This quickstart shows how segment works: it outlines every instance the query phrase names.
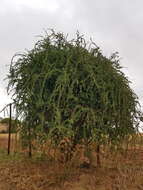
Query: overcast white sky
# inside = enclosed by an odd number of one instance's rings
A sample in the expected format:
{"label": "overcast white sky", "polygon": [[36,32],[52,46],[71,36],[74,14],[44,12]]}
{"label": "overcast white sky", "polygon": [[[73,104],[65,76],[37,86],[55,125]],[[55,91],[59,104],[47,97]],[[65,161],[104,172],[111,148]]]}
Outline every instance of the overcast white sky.
{"label": "overcast white sky", "polygon": [[78,30],[88,38],[92,37],[96,43],[101,47],[105,55],[109,55],[113,52],[118,51],[121,58],[121,65],[125,68],[124,71],[132,82],[132,86],[142,102],[143,92],[143,85],[142,81],[143,77],[143,67],[142,63],[143,57],[142,51],[143,51],[143,0],[109,0],[111,1],[103,0],[0,0],[0,67],[0,109],[7,103],[10,101],[6,94],[5,88],[7,84],[3,80],[8,72],[10,62],[13,55],[17,52],[22,52],[26,49],[31,49],[38,38],[35,36],[44,34],[44,29],[51,28],[72,35]]}

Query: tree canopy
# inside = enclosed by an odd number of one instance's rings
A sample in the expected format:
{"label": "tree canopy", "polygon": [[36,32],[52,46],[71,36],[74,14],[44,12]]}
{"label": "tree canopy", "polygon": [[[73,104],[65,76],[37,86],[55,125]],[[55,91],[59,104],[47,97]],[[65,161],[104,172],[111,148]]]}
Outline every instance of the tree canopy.
{"label": "tree canopy", "polygon": [[115,53],[108,58],[103,55],[99,47],[93,42],[86,42],[83,36],[77,32],[75,39],[69,40],[67,36],[62,33],[57,33],[53,30],[49,32],[36,43],[33,49],[22,54],[13,57],[8,77],[9,82],[8,87],[8,92],[13,94],[13,99],[18,113],[19,113],[28,121],[30,128],[35,136],[36,137],[41,134],[44,134],[51,138],[55,135],[59,140],[65,136],[71,137],[75,144],[80,142],[83,139],[90,141],[94,140],[99,142],[103,141],[103,136],[108,136],[111,141],[117,141],[122,139],[128,134],[134,133],[137,129],[138,123],[138,98],[137,96],[130,87],[130,82],[122,71],[122,67],[120,65],[118,55]]}

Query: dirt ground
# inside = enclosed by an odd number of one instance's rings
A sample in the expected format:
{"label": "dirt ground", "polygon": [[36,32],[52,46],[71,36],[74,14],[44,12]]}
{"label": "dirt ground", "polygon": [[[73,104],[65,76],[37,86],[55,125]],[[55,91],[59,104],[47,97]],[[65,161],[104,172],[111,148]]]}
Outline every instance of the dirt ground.
{"label": "dirt ground", "polygon": [[[102,162],[102,167],[98,168],[94,162],[94,158],[92,166],[89,169],[76,167],[69,163],[67,164],[62,164],[54,162],[44,157],[35,157],[31,159],[22,155],[18,154],[7,156],[5,151],[1,149],[0,154],[0,190],[143,190],[143,147],[134,149],[130,150],[129,149],[125,156],[121,153],[111,154],[107,156],[101,156]],[[2,145],[3,138],[0,138],[0,145]]]}
{"label": "dirt ground", "polygon": [[16,161],[8,161],[10,162],[0,164],[0,189],[3,190],[57,190],[115,190],[119,189],[122,190],[139,190],[137,189],[143,190],[143,166],[131,166],[125,167],[125,166],[106,168],[98,168],[94,167],[89,169],[70,169],[63,166],[52,166],[48,162],[44,162],[20,161],[22,162]]}

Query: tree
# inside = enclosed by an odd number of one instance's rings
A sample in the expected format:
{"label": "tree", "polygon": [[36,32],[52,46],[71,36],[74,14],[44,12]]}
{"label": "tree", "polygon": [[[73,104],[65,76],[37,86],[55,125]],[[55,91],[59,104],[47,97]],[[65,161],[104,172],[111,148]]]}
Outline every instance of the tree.
{"label": "tree", "polygon": [[[20,121],[16,119],[12,119],[11,121],[11,125],[12,129],[11,127],[11,132],[14,133],[18,130],[18,125],[20,125]],[[9,122],[10,118],[3,118],[0,122],[1,124],[5,124],[5,125],[9,126]],[[7,131],[5,132],[8,132],[8,128]]]}
{"label": "tree", "polygon": [[90,142],[95,141],[99,144],[103,143],[105,137],[112,142],[116,143],[122,140],[126,135],[131,134],[137,131],[138,121],[138,98],[129,85],[130,83],[128,79],[122,71],[117,53],[112,54],[110,58],[105,57],[93,41],[89,45],[85,40],[78,32],[75,39],[70,40],[62,33],[57,33],[53,30],[37,42],[32,50],[13,57],[8,78],[9,82],[8,87],[8,92],[12,91],[14,103],[18,111],[28,123],[27,127],[23,127],[23,131],[30,131],[25,134],[31,134],[33,138],[43,139],[48,135],[54,142],[58,143],[63,137],[67,136],[71,138],[74,146],[83,140],[83,138],[87,145]]}

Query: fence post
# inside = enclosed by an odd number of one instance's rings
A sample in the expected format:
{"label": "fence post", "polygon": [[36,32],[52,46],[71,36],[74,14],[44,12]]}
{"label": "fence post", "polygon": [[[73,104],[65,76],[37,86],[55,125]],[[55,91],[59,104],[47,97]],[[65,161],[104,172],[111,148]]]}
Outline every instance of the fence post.
{"label": "fence post", "polygon": [[96,151],[97,155],[97,167],[101,167],[100,154],[100,145],[98,143],[97,145]]}
{"label": "fence post", "polygon": [[28,126],[29,138],[29,157],[32,157],[32,150],[31,137],[31,131],[30,126]]}
{"label": "fence post", "polygon": [[12,115],[12,104],[10,102],[9,106],[10,110],[9,123],[9,129],[8,133],[9,131],[8,136],[8,156],[10,154],[10,150],[11,140],[11,121],[12,117],[11,119]]}

